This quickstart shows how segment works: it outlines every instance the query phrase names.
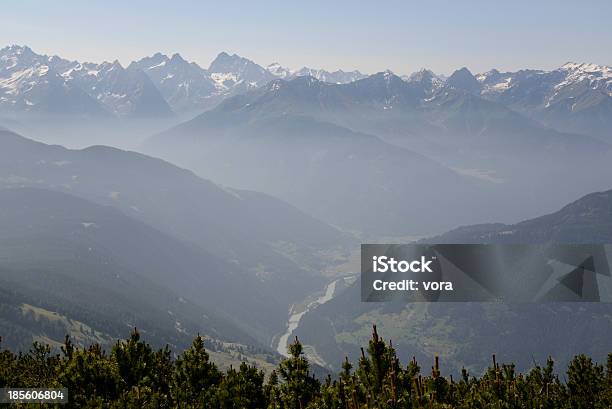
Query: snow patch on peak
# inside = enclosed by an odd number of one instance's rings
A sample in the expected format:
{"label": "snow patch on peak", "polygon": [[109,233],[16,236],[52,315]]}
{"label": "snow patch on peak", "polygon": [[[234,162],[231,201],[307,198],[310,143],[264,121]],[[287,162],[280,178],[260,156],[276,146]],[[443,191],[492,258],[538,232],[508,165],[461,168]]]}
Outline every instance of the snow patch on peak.
{"label": "snow patch on peak", "polygon": [[612,95],[612,67],[594,64],[592,63],[578,63],[568,62],[561,67],[558,71],[565,73],[565,80],[561,82],[554,87],[557,90],[585,81],[588,81],[591,89],[598,90],[604,90],[610,95]]}
{"label": "snow patch on peak", "polygon": [[386,79],[388,79],[396,75],[390,70],[388,69],[384,71],[383,72],[383,77]]}
{"label": "snow patch on peak", "polygon": [[559,70],[568,72],[571,74],[581,73],[579,74],[587,74],[604,78],[612,78],[612,67],[594,64],[592,63],[571,63],[571,62],[563,65]]}
{"label": "snow patch on peak", "polygon": [[276,63],[269,64],[266,68],[266,70],[276,77],[283,78],[283,79],[291,77],[293,73],[290,69],[286,68],[275,62]]}
{"label": "snow patch on peak", "polygon": [[154,65],[147,67],[146,70],[149,70],[162,67],[166,65],[167,61],[168,60],[162,60],[162,61]]}

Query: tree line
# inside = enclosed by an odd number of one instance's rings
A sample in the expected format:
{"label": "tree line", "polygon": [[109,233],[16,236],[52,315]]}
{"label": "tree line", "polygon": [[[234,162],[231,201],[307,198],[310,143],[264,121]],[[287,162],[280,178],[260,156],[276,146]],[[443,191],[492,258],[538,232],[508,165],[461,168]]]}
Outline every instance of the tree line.
{"label": "tree line", "polygon": [[355,365],[345,358],[340,374],[320,380],[313,375],[298,338],[289,347],[290,356],[282,361],[267,378],[260,369],[245,363],[222,372],[210,359],[202,336],[197,336],[190,347],[175,357],[168,346],[155,351],[135,329],[126,340],[118,341],[108,354],[98,343],[82,349],[75,347],[67,336],[59,354],[54,354],[50,346],[35,342],[29,352],[16,354],[0,348],[0,387],[63,387],[69,390],[69,403],[61,407],[270,409],[367,409],[432,408],[535,408],[612,409],[612,352],[608,356],[605,367],[584,355],[578,355],[570,362],[562,380],[556,373],[553,360],[549,358],[544,366],[536,365],[526,373],[517,373],[513,364],[499,364],[494,355],[488,369],[481,376],[472,376],[465,368],[457,378],[442,375],[439,359],[435,358],[430,370],[424,371],[414,358],[405,365],[401,364],[392,343],[381,339],[374,325],[371,339]]}

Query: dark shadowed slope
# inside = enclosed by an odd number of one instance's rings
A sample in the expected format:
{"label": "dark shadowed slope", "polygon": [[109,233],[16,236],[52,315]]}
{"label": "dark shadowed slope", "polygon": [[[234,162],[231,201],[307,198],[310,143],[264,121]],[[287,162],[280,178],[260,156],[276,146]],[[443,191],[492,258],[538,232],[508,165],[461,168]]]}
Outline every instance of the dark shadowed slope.
{"label": "dark shadowed slope", "polygon": [[[250,310],[240,297],[227,296],[226,301],[253,313],[263,325],[256,325],[262,338],[273,337],[273,331],[281,330],[288,305],[321,285],[321,278],[318,271],[324,261],[319,257],[319,251],[340,249],[351,241],[346,235],[282,202],[267,196],[252,192],[242,192],[225,189],[165,162],[138,154],[105,147],[94,147],[79,151],[34,142],[8,132],[0,132],[0,182],[3,187],[26,186],[42,187],[68,192],[99,204],[111,206],[120,210],[130,217],[146,223],[221,259],[235,271],[245,272],[249,277],[256,278],[264,292],[260,297],[271,310],[264,314],[255,307]],[[249,294],[250,286],[247,281],[237,286]],[[291,226],[291,230],[279,228],[279,222]],[[189,287],[190,283],[184,285],[197,292],[197,287]]]}
{"label": "dark shadowed slope", "polygon": [[[99,338],[108,342],[121,336],[127,328],[136,326],[153,337],[156,343],[184,347],[197,332],[217,338],[257,344],[256,338],[247,331],[252,324],[259,322],[255,311],[264,314],[275,307],[262,301],[261,286],[254,278],[194,246],[184,243],[129,217],[108,206],[101,206],[61,192],[31,188],[0,188],[0,286],[6,294],[2,298],[2,326],[20,327],[60,343],[64,336],[51,319],[47,329],[43,319],[32,321],[32,314],[54,318],[47,313],[52,311],[81,323],[90,329],[84,332],[77,327],[72,329],[82,337]],[[10,316],[11,306],[13,313],[20,309],[23,315]],[[229,300],[241,300],[232,304]],[[7,330],[5,337],[13,331]]]}

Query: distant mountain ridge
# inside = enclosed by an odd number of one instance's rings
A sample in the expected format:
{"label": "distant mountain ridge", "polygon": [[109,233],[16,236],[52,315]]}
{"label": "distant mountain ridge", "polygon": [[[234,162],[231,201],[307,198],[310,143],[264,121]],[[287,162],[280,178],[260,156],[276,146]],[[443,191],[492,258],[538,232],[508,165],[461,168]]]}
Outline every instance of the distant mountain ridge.
{"label": "distant mountain ridge", "polygon": [[585,196],[565,206],[556,212],[550,214],[511,225],[503,224],[486,224],[461,227],[427,240],[436,243],[514,243],[518,244],[547,242],[573,244],[612,243],[612,190],[597,192]]}
{"label": "distant mountain ridge", "polygon": [[357,71],[347,72],[340,70],[333,72],[317,69],[303,68],[299,70],[290,70],[276,63],[264,67],[248,59],[235,54],[220,52],[207,68],[203,68],[195,63],[186,61],[179,54],[174,54],[171,58],[161,53],[133,62],[130,66],[138,67],[148,74],[174,109],[178,112],[201,110],[212,107],[227,97],[248,91],[260,87],[277,78],[290,79],[302,76],[312,75],[323,81],[335,83],[342,83],[349,82],[366,77]]}
{"label": "distant mountain ridge", "polygon": [[[345,83],[366,77],[358,71],[346,72],[340,70],[333,72],[317,69],[303,68],[299,70],[291,70],[283,67],[277,63],[271,64],[264,68],[253,61],[235,54],[221,52],[211,63],[206,70],[195,63],[189,63],[175,53],[171,59],[164,55],[159,53],[132,63],[150,75],[176,111],[182,111],[209,108],[227,97],[251,90],[260,87],[277,78],[288,79],[311,75],[322,81],[333,83]],[[179,105],[172,96],[177,94],[177,87],[181,89],[178,94],[184,98],[190,99],[191,104]],[[176,73],[180,64],[182,72]],[[175,67],[171,66],[174,61]]]}
{"label": "distant mountain ridge", "polygon": [[581,63],[568,63],[553,71],[525,70],[504,73],[494,70],[475,76],[481,85],[480,93],[484,98],[500,102],[549,126],[566,131],[596,136],[609,141],[612,128],[612,67],[601,65]]}
{"label": "distant mountain ridge", "polygon": [[[204,111],[215,106],[225,98],[263,86],[276,79],[290,80],[303,76],[310,76],[324,82],[334,84],[348,84],[368,77],[358,71],[329,71],[304,67],[293,71],[275,62],[265,67],[239,55],[221,52],[206,69],[177,55],[168,56],[160,53],[132,62],[124,69],[118,62],[84,63],[36,54],[26,46],[9,46],[0,50],[0,111],[60,113],[68,115],[135,117],[155,117]],[[553,71],[531,70],[504,73],[494,70],[474,75],[465,67],[456,71],[447,78],[425,69],[400,78],[405,81],[420,83],[430,96],[445,86],[474,94],[502,104],[558,130],[581,133],[608,139],[612,126],[612,68],[608,66],[582,63],[569,63]]]}
{"label": "distant mountain ridge", "polygon": [[[434,224],[447,231],[453,225],[442,220],[451,213],[433,207],[446,205],[438,196],[446,189],[447,196],[461,198],[477,207],[489,201],[486,219],[525,216],[509,206],[513,197],[531,185],[535,191],[548,192],[557,186],[550,182],[559,178],[573,181],[571,195],[601,189],[606,178],[612,146],[596,137],[560,132],[514,110],[473,92],[478,82],[466,68],[445,83],[426,70],[408,82],[387,70],[347,84],[326,83],[311,76],[272,80],[265,85],[226,99],[214,108],[190,120],[149,138],[142,147],[144,151],[167,159],[226,184],[271,193],[331,223],[350,228],[400,230],[398,219],[420,232],[426,223],[435,232]],[[410,201],[411,211],[405,204],[412,182],[422,190],[422,201]],[[344,205],[347,201],[363,208],[351,214]],[[586,163],[582,168],[568,167],[566,163],[577,160]],[[365,217],[378,205],[385,208],[374,217]],[[491,169],[492,178],[469,169]],[[568,193],[557,191],[542,195],[566,197]],[[463,193],[450,193],[465,182]],[[375,200],[375,187],[386,202]],[[465,217],[474,217],[476,212],[466,210]],[[419,206],[428,201],[434,205]],[[360,185],[356,180],[369,180]],[[433,192],[437,184],[440,193]],[[425,174],[429,183],[423,183]]]}
{"label": "distant mountain ridge", "polygon": [[296,70],[292,70],[282,67],[277,64],[272,64],[265,68],[278,78],[289,79],[304,76],[310,76],[315,78],[320,81],[337,84],[349,83],[367,77],[367,75],[360,72],[361,71],[356,70],[348,72],[341,70],[337,70],[332,72],[321,69],[315,69],[306,67]]}
{"label": "distant mountain ridge", "polygon": [[[374,135],[331,121],[329,116],[345,114],[353,117],[372,110],[380,112],[394,106],[399,110],[401,106],[413,107],[424,94],[418,87],[388,72],[346,84],[329,84],[308,76],[288,80],[275,80],[262,87],[226,100],[216,107],[191,120],[149,139],[143,148],[146,152],[165,157],[229,185],[267,192],[283,199],[330,223],[350,228],[378,231],[402,231],[400,220],[418,230],[439,222],[446,226],[447,221],[424,217],[417,220],[409,216],[432,211],[431,203],[439,203],[444,189],[432,187],[437,183],[448,188],[447,193],[464,190],[474,193],[467,201],[476,200],[479,182],[463,176],[418,153],[389,144]],[[412,190],[419,190],[421,201],[409,200]],[[471,205],[455,203],[455,209],[468,209]],[[433,183],[422,185],[424,179]]]}

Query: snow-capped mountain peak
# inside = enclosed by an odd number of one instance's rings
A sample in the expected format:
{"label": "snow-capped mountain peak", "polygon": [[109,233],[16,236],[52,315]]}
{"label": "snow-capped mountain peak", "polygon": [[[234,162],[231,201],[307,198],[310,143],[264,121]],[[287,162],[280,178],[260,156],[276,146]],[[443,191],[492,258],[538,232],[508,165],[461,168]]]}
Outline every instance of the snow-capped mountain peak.
{"label": "snow-capped mountain peak", "polygon": [[170,57],[161,53],[157,53],[151,56],[145,57],[132,63],[130,67],[142,69],[155,85],[175,112],[182,113],[202,110],[213,104],[213,98],[217,95],[217,90],[207,71],[195,63],[186,60],[177,52]]}
{"label": "snow-capped mountain peak", "polygon": [[408,76],[398,77],[389,70],[368,76],[356,71],[329,71],[304,67],[296,71],[277,63],[263,67],[240,55],[220,52],[207,70],[177,54],[156,53],[124,66],[117,60],[98,63],[72,61],[56,56],[39,55],[27,46],[11,45],[0,49],[0,110],[7,112],[26,112],[35,111],[84,115],[128,117],[169,115],[174,111],[181,114],[209,109],[228,97],[270,84],[266,90],[282,91],[286,86],[305,91],[305,95],[315,94],[317,89],[328,90],[331,84],[356,83],[347,88],[358,94],[362,94],[386,109],[401,106],[418,106],[419,101],[426,101],[447,88],[452,88],[494,101],[531,116],[545,118],[541,121],[549,126],[554,120],[565,125],[564,130],[583,132],[582,128],[560,120],[575,114],[590,127],[584,132],[598,135],[607,132],[608,114],[612,101],[612,67],[598,64],[570,62],[554,70],[548,71],[527,69],[514,72],[502,72],[496,69],[474,75],[466,68],[457,70],[447,79],[427,69],[422,69]]}
{"label": "snow-capped mountain peak", "polygon": [[107,116],[109,112],[120,117],[128,116],[168,115],[172,113],[165,101],[145,74],[136,70],[127,70],[116,60],[99,64],[66,60],[56,56],[51,57],[35,53],[29,47],[11,46],[0,50],[0,105],[9,108],[25,106],[27,110],[35,109],[42,110],[77,112],[81,115]]}
{"label": "snow-capped mountain peak", "polygon": [[612,71],[611,67],[589,63],[579,63],[569,62],[560,67],[561,70],[572,71],[577,71],[590,73],[597,74],[603,73],[605,75],[610,76],[612,75]]}
{"label": "snow-capped mountain peak", "polygon": [[165,66],[170,60],[168,56],[164,54],[157,52],[153,56],[142,58],[144,59],[140,60],[138,66],[146,72],[146,71],[154,69]]}
{"label": "snow-capped mountain peak", "polygon": [[420,84],[424,91],[428,96],[432,95],[438,90],[443,87],[445,80],[443,77],[439,76],[432,71],[425,68],[423,68],[418,71],[413,73],[408,76],[401,77],[405,82],[411,83]]}
{"label": "snow-capped mountain peak", "polygon": [[231,55],[225,52],[221,52],[211,64],[208,70],[210,77],[215,83],[217,90],[221,92],[234,88],[239,85],[249,88],[257,87],[265,84],[276,77],[267,70],[261,66],[248,59],[235,54]]}
{"label": "snow-capped mountain peak", "polygon": [[367,76],[358,71],[352,71],[348,72],[341,70],[334,71],[332,72],[321,69],[316,69],[304,67],[299,70],[295,71],[293,74],[294,77],[305,76],[311,76],[321,81],[330,83],[339,84],[349,83],[366,77]]}
{"label": "snow-capped mountain peak", "polygon": [[[262,86],[277,78],[289,80],[303,76],[311,76],[323,82],[336,83],[349,83],[365,76],[357,71],[347,72],[341,70],[330,72],[319,69],[304,68],[298,71],[291,70],[277,63],[271,64],[265,68],[242,56],[225,52],[219,53],[207,70],[193,62],[189,62],[177,53],[171,55],[158,52],[134,62],[125,67],[118,60],[94,63],[65,60],[57,56],[48,57],[34,53],[30,48],[23,46],[9,46],[0,51],[0,71],[4,87],[8,87],[8,82],[15,86],[16,78],[24,78],[50,71],[60,76],[58,81],[83,90],[108,111],[118,116],[129,116],[136,111],[136,101],[130,101],[129,97],[146,89],[151,89],[148,78],[157,90],[152,90],[146,93],[156,101],[155,106],[162,106],[162,98],[178,113],[203,110],[215,105],[225,97]],[[22,71],[36,66],[38,71],[21,72],[12,79],[10,70]],[[11,99],[6,95],[5,102]]]}
{"label": "snow-capped mountain peak", "polygon": [[0,50],[0,72],[7,72],[11,70],[26,68],[33,65],[43,63],[42,59],[27,46],[11,45]]}
{"label": "snow-capped mountain peak", "polygon": [[591,89],[598,90],[604,90],[610,95],[612,95],[612,67],[588,63],[578,63],[568,62],[558,69],[560,71],[566,74],[565,80],[555,86],[556,89],[564,88],[563,87],[584,81],[588,81]]}
{"label": "snow-capped mountain peak", "polygon": [[253,67],[257,67],[263,70],[263,68],[259,66],[250,60],[246,58],[240,56],[236,54],[231,55],[226,52],[220,52],[210,65],[208,69],[209,72],[223,73],[232,72],[237,73],[242,72],[249,68]]}

